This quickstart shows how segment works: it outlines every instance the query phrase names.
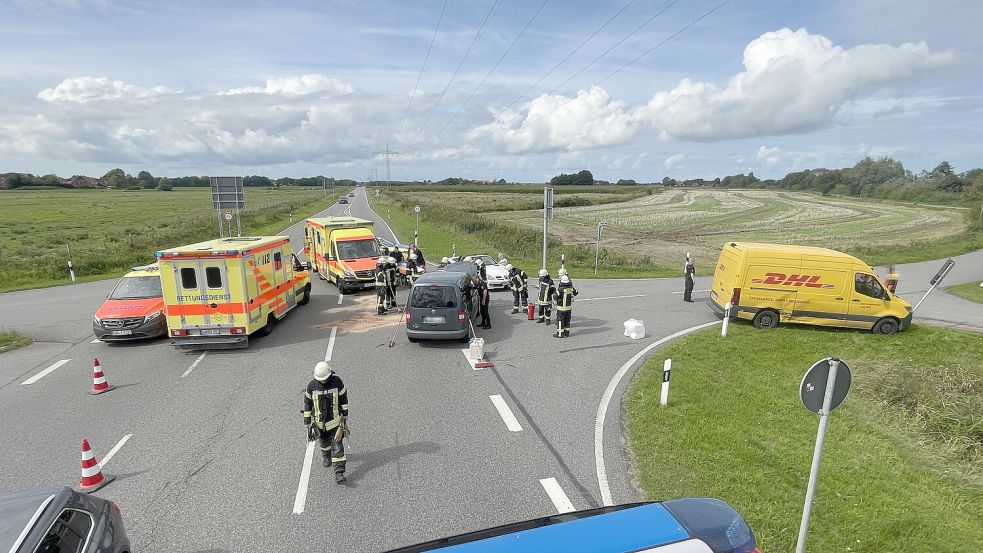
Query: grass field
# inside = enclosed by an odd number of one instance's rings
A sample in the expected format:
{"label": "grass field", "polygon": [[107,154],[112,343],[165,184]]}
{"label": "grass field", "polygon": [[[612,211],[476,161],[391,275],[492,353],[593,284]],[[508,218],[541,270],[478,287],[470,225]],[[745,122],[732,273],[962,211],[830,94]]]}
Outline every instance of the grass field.
{"label": "grass field", "polygon": [[33,340],[28,337],[9,332],[0,332],[0,354],[20,348],[31,344]]}
{"label": "grass field", "polygon": [[980,286],[980,282],[972,282],[963,284],[951,286],[944,289],[948,292],[966,299],[980,303],[983,303],[983,286]]}
{"label": "grass field", "polygon": [[[738,322],[722,340],[717,327],[670,344],[644,365],[634,378],[624,399],[627,415],[627,431],[636,479],[649,499],[708,494],[728,501],[747,517],[765,552],[785,552],[794,550],[819,418],[802,407],[797,393],[803,373],[816,361],[830,355],[844,359],[853,371],[853,388],[844,403],[831,415],[807,549],[814,552],[973,552],[983,540],[983,391],[983,335],[918,326],[888,339],[863,332],[786,326],[765,333]],[[664,358],[674,359],[669,407],[658,406]]]}
{"label": "grass field", "polygon": [[[74,190],[0,191],[0,218],[4,223],[0,230],[0,292],[69,283],[66,265],[69,249],[77,277],[83,281],[117,276],[133,265],[152,261],[157,250],[216,237],[218,223],[208,188],[179,188],[172,191]],[[268,234],[278,232],[289,225],[291,212],[295,221],[333,205],[339,191],[325,199],[321,190],[283,188],[275,190],[247,188],[245,192],[246,207],[240,214],[244,234]]]}

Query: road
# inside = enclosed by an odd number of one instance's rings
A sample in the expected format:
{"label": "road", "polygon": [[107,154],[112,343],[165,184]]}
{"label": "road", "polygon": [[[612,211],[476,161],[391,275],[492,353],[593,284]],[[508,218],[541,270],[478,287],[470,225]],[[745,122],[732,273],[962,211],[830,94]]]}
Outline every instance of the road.
{"label": "road", "polygon": [[[717,320],[702,303],[682,303],[681,279],[579,280],[572,339],[552,339],[550,329],[511,314],[511,294],[493,293],[491,330],[481,332],[493,368],[472,370],[457,343],[409,344],[400,331],[394,348],[386,347],[398,317],[373,315],[374,295],[339,295],[334,287],[315,279],[311,303],[290,313],[271,336],[254,340],[248,350],[200,353],[175,352],[165,340],[116,346],[91,341],[90,317],[114,283],[106,281],[0,295],[0,326],[34,336],[38,343],[0,356],[0,432],[1,492],[39,485],[71,484],[79,480],[80,437],[88,438],[100,460],[128,435],[104,468],[119,478],[98,494],[118,502],[137,551],[208,551],[299,550],[332,538],[330,548],[351,552],[376,551],[508,522],[602,505],[605,480],[614,503],[640,499],[631,485],[622,452],[620,398],[636,363],[626,363],[659,339]],[[339,487],[316,456],[308,478],[303,479],[307,445],[300,415],[302,391],[316,362],[328,358],[350,391],[352,434],[349,444],[349,482]],[[931,311],[941,294],[931,297],[921,309],[935,317],[983,329],[979,306],[960,300]],[[377,234],[396,240],[360,191],[352,206],[335,205],[320,215],[352,214],[377,221]],[[983,252],[975,252],[957,267],[947,284],[983,278]],[[115,391],[90,397],[92,359],[99,358]],[[902,267],[902,292],[914,296],[926,266]],[[629,318],[644,319],[649,336],[636,342],[624,337],[622,322]],[[296,249],[302,249],[301,223],[286,229]],[[697,279],[697,290],[708,289],[709,278]],[[21,383],[58,365],[32,384]]]}

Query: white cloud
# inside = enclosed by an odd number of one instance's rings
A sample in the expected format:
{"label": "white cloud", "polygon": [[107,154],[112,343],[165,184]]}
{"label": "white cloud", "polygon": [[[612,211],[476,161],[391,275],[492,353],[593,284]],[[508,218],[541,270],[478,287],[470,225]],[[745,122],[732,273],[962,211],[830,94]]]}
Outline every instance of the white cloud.
{"label": "white cloud", "polygon": [[769,148],[763,145],[759,147],[759,148],[756,154],[756,159],[763,163],[767,167],[772,167],[778,164],[781,160],[781,150],[777,147]]}
{"label": "white cloud", "polygon": [[102,100],[143,99],[150,98],[168,93],[168,89],[159,86],[148,89],[143,88],[117,80],[111,81],[104,77],[83,76],[75,78],[67,78],[55,87],[45,89],[38,93],[38,98],[48,102],[66,102],[85,103]]}
{"label": "white cloud", "polygon": [[687,154],[685,152],[681,153],[678,153],[670,156],[664,160],[663,165],[667,170],[671,170],[676,167],[686,158]]}
{"label": "white cloud", "polygon": [[262,94],[294,96],[322,92],[332,95],[340,95],[353,93],[353,89],[350,85],[339,80],[320,74],[308,74],[267,80],[265,87],[251,87],[239,88],[217,93],[221,95]]}

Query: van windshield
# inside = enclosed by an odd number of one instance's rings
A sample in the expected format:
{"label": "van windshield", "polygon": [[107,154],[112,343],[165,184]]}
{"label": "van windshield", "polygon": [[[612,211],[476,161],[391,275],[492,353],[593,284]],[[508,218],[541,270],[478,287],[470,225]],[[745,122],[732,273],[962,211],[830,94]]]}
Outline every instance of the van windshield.
{"label": "van windshield", "polygon": [[440,308],[456,308],[456,296],[454,288],[447,286],[418,286],[414,287],[411,299],[411,307],[416,308],[427,308],[431,309]]}
{"label": "van windshield", "polygon": [[163,297],[160,278],[157,276],[143,276],[139,277],[123,277],[110,295],[110,299],[133,299]]}
{"label": "van windshield", "polygon": [[360,239],[362,240],[337,241],[337,248],[338,258],[342,260],[351,260],[360,258],[375,257],[379,255],[377,244],[374,239]]}

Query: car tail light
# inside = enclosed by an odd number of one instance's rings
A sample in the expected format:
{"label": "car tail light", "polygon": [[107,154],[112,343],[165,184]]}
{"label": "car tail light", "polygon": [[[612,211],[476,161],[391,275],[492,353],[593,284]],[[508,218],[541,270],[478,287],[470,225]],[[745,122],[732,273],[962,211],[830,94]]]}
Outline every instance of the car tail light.
{"label": "car tail light", "polygon": [[462,323],[466,321],[466,313],[463,311],[459,311],[458,314],[458,321]]}
{"label": "car tail light", "polygon": [[186,329],[177,329],[171,331],[171,336],[184,336],[188,335],[188,330]]}
{"label": "car tail light", "polygon": [[731,303],[732,307],[736,307],[740,302],[741,288],[735,287],[732,294]]}
{"label": "car tail light", "polygon": [[247,330],[243,327],[234,327],[230,329],[231,334],[245,334],[245,330]]}
{"label": "car tail light", "polygon": [[410,324],[411,320],[411,313],[407,310],[405,314],[405,324]]}

